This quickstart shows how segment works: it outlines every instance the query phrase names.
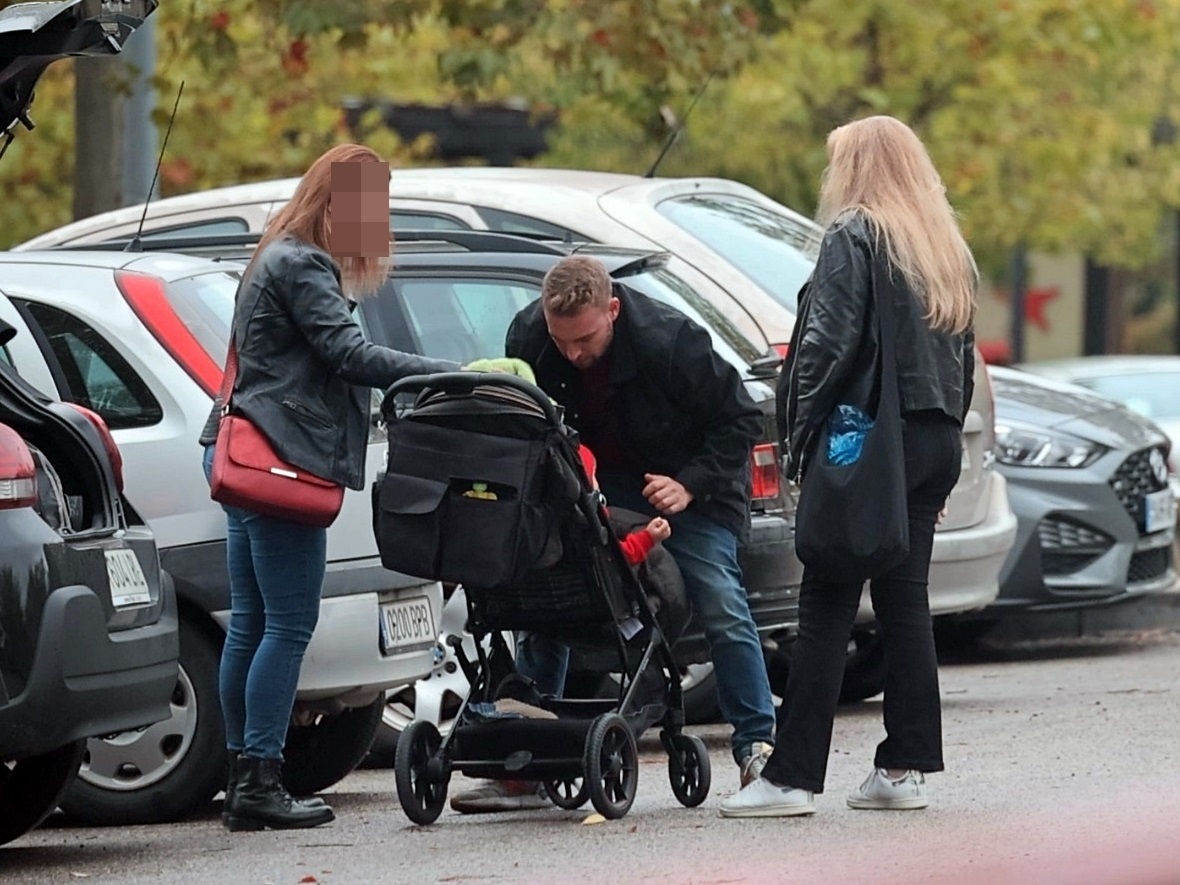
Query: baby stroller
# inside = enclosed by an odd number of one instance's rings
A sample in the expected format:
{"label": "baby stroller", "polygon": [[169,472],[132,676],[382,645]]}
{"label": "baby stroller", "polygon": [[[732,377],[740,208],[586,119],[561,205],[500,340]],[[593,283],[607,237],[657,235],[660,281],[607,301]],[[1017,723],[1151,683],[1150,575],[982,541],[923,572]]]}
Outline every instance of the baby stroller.
{"label": "baby stroller", "polygon": [[[470,684],[470,692],[445,740],[432,722],[415,721],[400,736],[394,760],[398,798],[409,819],[422,825],[434,822],[442,811],[453,771],[472,777],[540,781],[550,801],[564,809],[576,809],[588,801],[608,820],[623,817],[633,804],[638,782],[637,736],[659,722],[672,792],[686,808],[700,804],[710,792],[709,756],[701,739],[682,733],[684,721],[679,675],[663,628],[610,527],[602,497],[589,485],[577,452],[576,434],[563,424],[559,410],[538,387],[510,374],[457,372],[405,378],[388,389],[381,409],[390,434],[386,473],[373,488],[374,529],[385,567],[415,576],[463,584],[477,660],[469,660],[457,640],[452,643]],[[542,632],[574,648],[588,648],[592,660],[612,651],[609,672],[620,673],[617,697],[567,700],[541,695],[517,672],[502,636],[502,631]]]}

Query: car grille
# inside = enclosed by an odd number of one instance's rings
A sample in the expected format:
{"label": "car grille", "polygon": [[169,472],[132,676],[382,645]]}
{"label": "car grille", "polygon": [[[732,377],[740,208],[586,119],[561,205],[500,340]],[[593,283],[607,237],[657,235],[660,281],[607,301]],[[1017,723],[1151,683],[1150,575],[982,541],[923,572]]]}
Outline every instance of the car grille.
{"label": "car grille", "polygon": [[1172,547],[1162,547],[1155,549],[1137,552],[1132,555],[1128,569],[1128,585],[1160,578],[1165,575],[1171,566],[1172,554]]}
{"label": "car grille", "polygon": [[1164,455],[1163,449],[1147,448],[1132,454],[1121,464],[1109,481],[1118,498],[1141,532],[1144,521],[1142,510],[1142,500],[1145,495],[1166,488],[1166,477],[1162,482],[1157,476],[1151,462],[1152,451],[1158,451],[1160,456]]}
{"label": "car grille", "polygon": [[1112,547],[1115,539],[1101,531],[1066,517],[1050,515],[1038,522],[1038,537],[1041,549],[1042,571],[1046,576],[1059,576],[1073,573],[1083,568],[1101,556]]}

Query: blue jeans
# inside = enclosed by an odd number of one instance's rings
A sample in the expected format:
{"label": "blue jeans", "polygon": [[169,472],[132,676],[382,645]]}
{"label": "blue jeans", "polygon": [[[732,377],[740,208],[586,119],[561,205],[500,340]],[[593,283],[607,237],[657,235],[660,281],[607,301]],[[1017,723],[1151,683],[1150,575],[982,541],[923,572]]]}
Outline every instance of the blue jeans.
{"label": "blue jeans", "polygon": [[[737,538],[729,529],[690,510],[671,516],[672,534],[663,544],[672,555],[683,575],[686,591],[709,644],[714,665],[721,714],[735,728],[730,742],[735,760],[740,761],[749,753],[753,741],[774,742],[775,713],[761,645],[748,603],[737,556]],[[564,681],[568,650],[543,637],[533,635],[518,643],[517,670],[536,681],[541,691],[557,695]],[[641,488],[633,483],[624,485],[600,474],[600,480],[609,505],[655,516],[656,512],[641,495]]]}
{"label": "blue jeans", "polygon": [[[326,564],[326,529],[304,526],[239,508],[222,505],[227,517],[227,555],[231,602],[230,621],[220,663],[219,690],[228,750],[263,759],[281,759],[304,653],[318,621],[321,593]],[[207,446],[204,459],[205,476],[210,477],[214,446]]]}

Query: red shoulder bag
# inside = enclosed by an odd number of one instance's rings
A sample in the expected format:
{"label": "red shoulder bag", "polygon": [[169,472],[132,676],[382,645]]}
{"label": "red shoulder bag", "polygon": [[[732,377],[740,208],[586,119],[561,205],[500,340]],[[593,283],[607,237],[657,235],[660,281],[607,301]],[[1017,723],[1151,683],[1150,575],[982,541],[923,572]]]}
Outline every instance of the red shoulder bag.
{"label": "red shoulder bag", "polygon": [[334,521],[342,506],[344,491],[343,486],[296,467],[280,459],[267,439],[246,417],[229,413],[229,400],[237,370],[237,354],[231,338],[221,392],[222,410],[211,473],[211,498],[223,504],[239,507],[269,516],[315,527],[327,527]]}

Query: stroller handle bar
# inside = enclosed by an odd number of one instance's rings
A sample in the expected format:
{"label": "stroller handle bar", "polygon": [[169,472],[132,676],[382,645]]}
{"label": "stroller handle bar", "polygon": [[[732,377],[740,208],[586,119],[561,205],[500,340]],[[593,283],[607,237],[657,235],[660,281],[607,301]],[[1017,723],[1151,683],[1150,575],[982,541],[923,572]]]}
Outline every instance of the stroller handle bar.
{"label": "stroller handle bar", "polygon": [[537,386],[515,375],[505,372],[459,371],[409,376],[400,379],[388,388],[385,395],[387,400],[399,394],[418,394],[427,390],[456,394],[469,394],[478,386],[497,386],[511,388],[528,395],[543,412],[547,421],[555,426],[561,423],[556,407],[546,393]]}

